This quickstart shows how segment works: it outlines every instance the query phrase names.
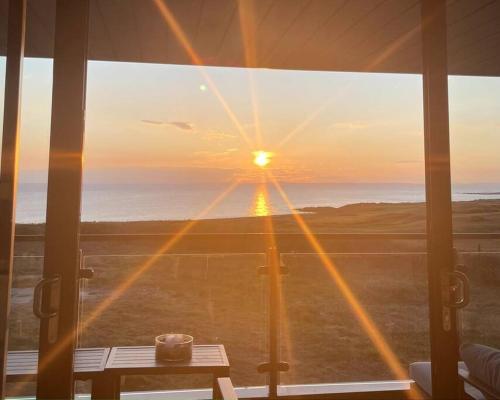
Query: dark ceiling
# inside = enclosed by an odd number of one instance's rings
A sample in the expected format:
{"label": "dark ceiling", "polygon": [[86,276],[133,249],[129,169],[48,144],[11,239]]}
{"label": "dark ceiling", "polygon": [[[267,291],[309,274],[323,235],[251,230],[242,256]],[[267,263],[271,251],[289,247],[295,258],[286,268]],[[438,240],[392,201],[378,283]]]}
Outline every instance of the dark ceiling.
{"label": "dark ceiling", "polygon": [[[180,64],[192,64],[200,61],[205,65],[315,70],[417,73],[421,71],[420,0],[252,0],[164,0],[196,55],[189,56],[153,0],[91,0],[91,11],[89,37],[89,59],[96,60]],[[448,6],[449,74],[500,76],[500,0],[450,0]],[[52,57],[54,37],[55,0],[29,0],[28,7],[26,57]],[[7,0],[0,0],[0,53],[5,55]]]}

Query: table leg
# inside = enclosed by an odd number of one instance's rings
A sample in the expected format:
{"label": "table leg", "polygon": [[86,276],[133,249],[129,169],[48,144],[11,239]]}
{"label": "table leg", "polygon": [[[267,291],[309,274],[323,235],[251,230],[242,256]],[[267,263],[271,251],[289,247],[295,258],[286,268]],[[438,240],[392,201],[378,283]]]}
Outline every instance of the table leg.
{"label": "table leg", "polygon": [[91,400],[116,400],[120,399],[120,384],[121,380],[119,375],[116,375],[108,373],[101,373],[92,380],[92,389]]}
{"label": "table leg", "polygon": [[222,394],[219,387],[217,379],[220,377],[214,373],[213,380],[213,394],[212,399],[215,400],[221,400],[222,398]]}

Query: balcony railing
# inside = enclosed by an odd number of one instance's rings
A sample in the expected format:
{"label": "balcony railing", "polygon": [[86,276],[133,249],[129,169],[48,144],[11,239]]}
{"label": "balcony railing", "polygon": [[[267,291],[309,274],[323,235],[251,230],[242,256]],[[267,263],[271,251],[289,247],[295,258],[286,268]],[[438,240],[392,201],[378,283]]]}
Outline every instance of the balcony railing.
{"label": "balcony railing", "polygon": [[[274,391],[278,396],[372,390],[402,392],[409,389],[409,382],[394,380],[394,374],[358,322],[356,316],[318,255],[312,251],[302,234],[276,234],[276,240],[283,269],[276,286],[270,274],[257,267],[266,265],[266,253],[254,249],[265,249],[266,234],[189,234],[174,248],[166,252],[155,252],[171,235],[158,234],[134,235],[93,235],[83,234],[82,244],[85,267],[94,269],[94,278],[81,282],[79,346],[151,345],[153,335],[168,331],[192,333],[198,343],[223,343],[230,357],[232,378],[241,396],[260,397]],[[429,358],[428,315],[425,234],[318,234],[327,255],[384,338],[404,369],[412,362]],[[500,346],[500,325],[493,320],[500,309],[496,295],[500,281],[500,252],[495,251],[500,243],[500,234],[456,234],[455,238],[460,255],[458,260],[471,280],[472,302],[461,314],[463,340]],[[38,322],[32,314],[32,288],[40,278],[43,260],[40,243],[43,235],[18,236],[11,319],[11,349],[30,349],[37,346]],[[181,391],[186,397],[207,398],[209,381],[193,376],[188,379],[167,377],[130,377],[121,386],[129,398],[136,391],[158,391],[163,396]],[[365,251],[334,251],[342,240]],[[28,395],[34,389],[26,385],[18,395]],[[88,388],[83,383],[77,388],[80,393],[88,392]],[[288,370],[280,373],[283,363],[288,363]],[[111,296],[114,300],[102,307]]]}

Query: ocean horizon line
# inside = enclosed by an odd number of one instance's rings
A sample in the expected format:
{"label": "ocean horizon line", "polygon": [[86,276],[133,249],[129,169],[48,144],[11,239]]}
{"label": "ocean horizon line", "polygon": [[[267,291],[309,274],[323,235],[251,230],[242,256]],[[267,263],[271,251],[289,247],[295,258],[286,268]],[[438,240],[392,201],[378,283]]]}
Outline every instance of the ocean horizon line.
{"label": "ocean horizon line", "polygon": [[[217,206],[208,212],[204,212],[207,206],[227,188],[227,184],[159,184],[145,183],[137,184],[107,183],[89,184],[83,185],[81,221],[173,221],[199,219],[215,219],[290,214],[290,208],[273,185],[251,184],[241,184],[234,188]],[[351,204],[370,203],[413,203],[425,201],[425,188],[423,184],[405,183],[365,184],[357,183],[353,184],[343,183],[330,184],[326,183],[281,183],[294,209],[302,209],[308,207],[338,207]],[[39,223],[45,221],[47,194],[45,184],[19,185],[16,223]],[[464,200],[491,199],[493,195],[489,194],[499,192],[499,185],[493,184],[453,185],[452,199],[456,201]]]}

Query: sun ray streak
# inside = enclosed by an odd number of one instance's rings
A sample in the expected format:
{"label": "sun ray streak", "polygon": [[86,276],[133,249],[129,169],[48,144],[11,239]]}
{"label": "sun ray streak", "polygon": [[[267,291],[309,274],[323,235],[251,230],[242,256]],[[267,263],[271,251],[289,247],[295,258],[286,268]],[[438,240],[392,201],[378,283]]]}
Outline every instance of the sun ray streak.
{"label": "sun ray streak", "polygon": [[249,87],[251,100],[256,144],[260,149],[263,145],[262,134],[260,127],[259,111],[256,87],[255,86],[255,78],[253,68],[257,67],[257,53],[256,40],[257,36],[255,31],[256,27],[254,2],[251,0],[238,0],[238,8],[241,33],[245,57],[245,64],[247,68]]}
{"label": "sun ray streak", "polygon": [[346,93],[351,86],[351,84],[348,84],[343,87],[337,91],[335,95],[330,97],[316,109],[311,113],[300,123],[281,140],[276,147],[276,149],[280,149],[288,143],[298,134],[302,131],[322,113],[334,100],[339,98]]}
{"label": "sun ray streak", "polygon": [[[281,328],[282,328],[286,354],[290,362],[294,365],[295,361],[290,332],[288,314],[286,308],[281,279],[278,279],[279,308],[281,316]],[[264,230],[267,235],[266,238],[266,247],[269,248],[278,249],[273,255],[273,263],[278,266],[280,265],[279,250],[277,245],[272,214],[268,213],[264,219]],[[262,187],[257,187],[256,192],[262,193],[269,208],[270,208],[270,199],[267,187],[268,182],[267,182],[260,186]]]}
{"label": "sun ray streak", "polygon": [[255,31],[256,27],[255,18],[255,10],[253,0],[238,0],[238,10],[240,25],[240,29],[242,38],[246,67],[248,68],[252,68],[256,67],[257,61],[256,33]]}
{"label": "sun ray streak", "polygon": [[[200,219],[204,217],[217,206],[240,184],[239,180],[235,181],[221,193],[204,209],[193,219],[189,221],[172,237],[161,246],[154,255],[149,258],[145,263],[138,267],[136,271],[119,285],[106,299],[102,301],[88,317],[79,324],[82,334],[88,326],[125,293],[139,277],[152,267],[157,260],[181,240],[183,236],[189,232],[197,223]],[[67,346],[71,339],[71,335],[61,339],[58,346],[49,354],[39,366],[39,371],[45,369],[58,354]]]}
{"label": "sun ray streak", "polygon": [[310,114],[298,125],[291,131],[278,143],[277,148],[278,149],[282,147],[290,141],[294,137],[303,130],[316,118],[321,114],[330,103],[330,100],[326,101],[323,104]]}
{"label": "sun ray streak", "polygon": [[169,240],[162,245],[154,255],[134,272],[128,279],[121,283],[119,287],[104,301],[96,308],[82,324],[82,331],[96,318],[115,301],[145,272],[167,251],[177,244],[182,238],[186,234],[198,223],[199,219],[203,218],[221,202],[235,189],[239,182],[235,181],[212,201],[212,202],[193,219],[186,223],[182,229],[178,232]]}
{"label": "sun ray streak", "polygon": [[270,174],[268,176],[287,205],[300,228],[301,228],[310,244],[318,255],[321,261],[334,281],[341,293],[347,301],[359,323],[368,336],[383,359],[397,379],[405,380],[409,379],[407,373],[402,367],[398,359],[381,333],[374,322],[365,310],[335,266],[331,259],[327,256],[322,246],[313,233],[301,215],[296,210],[293,206],[284,190],[277,180]]}
{"label": "sun ray streak", "polygon": [[248,69],[248,74],[250,91],[252,108],[254,128],[255,134],[255,138],[258,149],[264,147],[262,134],[260,121],[259,106],[256,88],[255,79],[254,73],[252,69]]}
{"label": "sun ray streak", "polygon": [[421,32],[421,25],[419,24],[393,42],[382,51],[379,56],[365,66],[364,71],[372,71],[390,57],[404,45],[418,34]]}
{"label": "sun ray streak", "polygon": [[233,123],[241,136],[250,148],[254,148],[253,144],[243,127],[215,83],[205,69],[203,61],[194,49],[182,28],[169,8],[163,0],[153,0],[163,18],[191,60],[193,64],[198,66],[201,74],[209,87],[220,103],[230,119]]}
{"label": "sun ray streak", "polygon": [[[403,35],[397,40],[388,46],[372,61],[363,68],[364,71],[372,71],[381,64],[412,39],[419,33],[421,28],[420,24]],[[339,91],[334,98],[329,99],[314,111],[282,139],[278,144],[277,148],[281,148],[297,135],[299,133],[305,129],[309,124],[321,114],[332,101],[333,99],[338,97],[346,92],[350,85],[347,85],[344,89]]]}

